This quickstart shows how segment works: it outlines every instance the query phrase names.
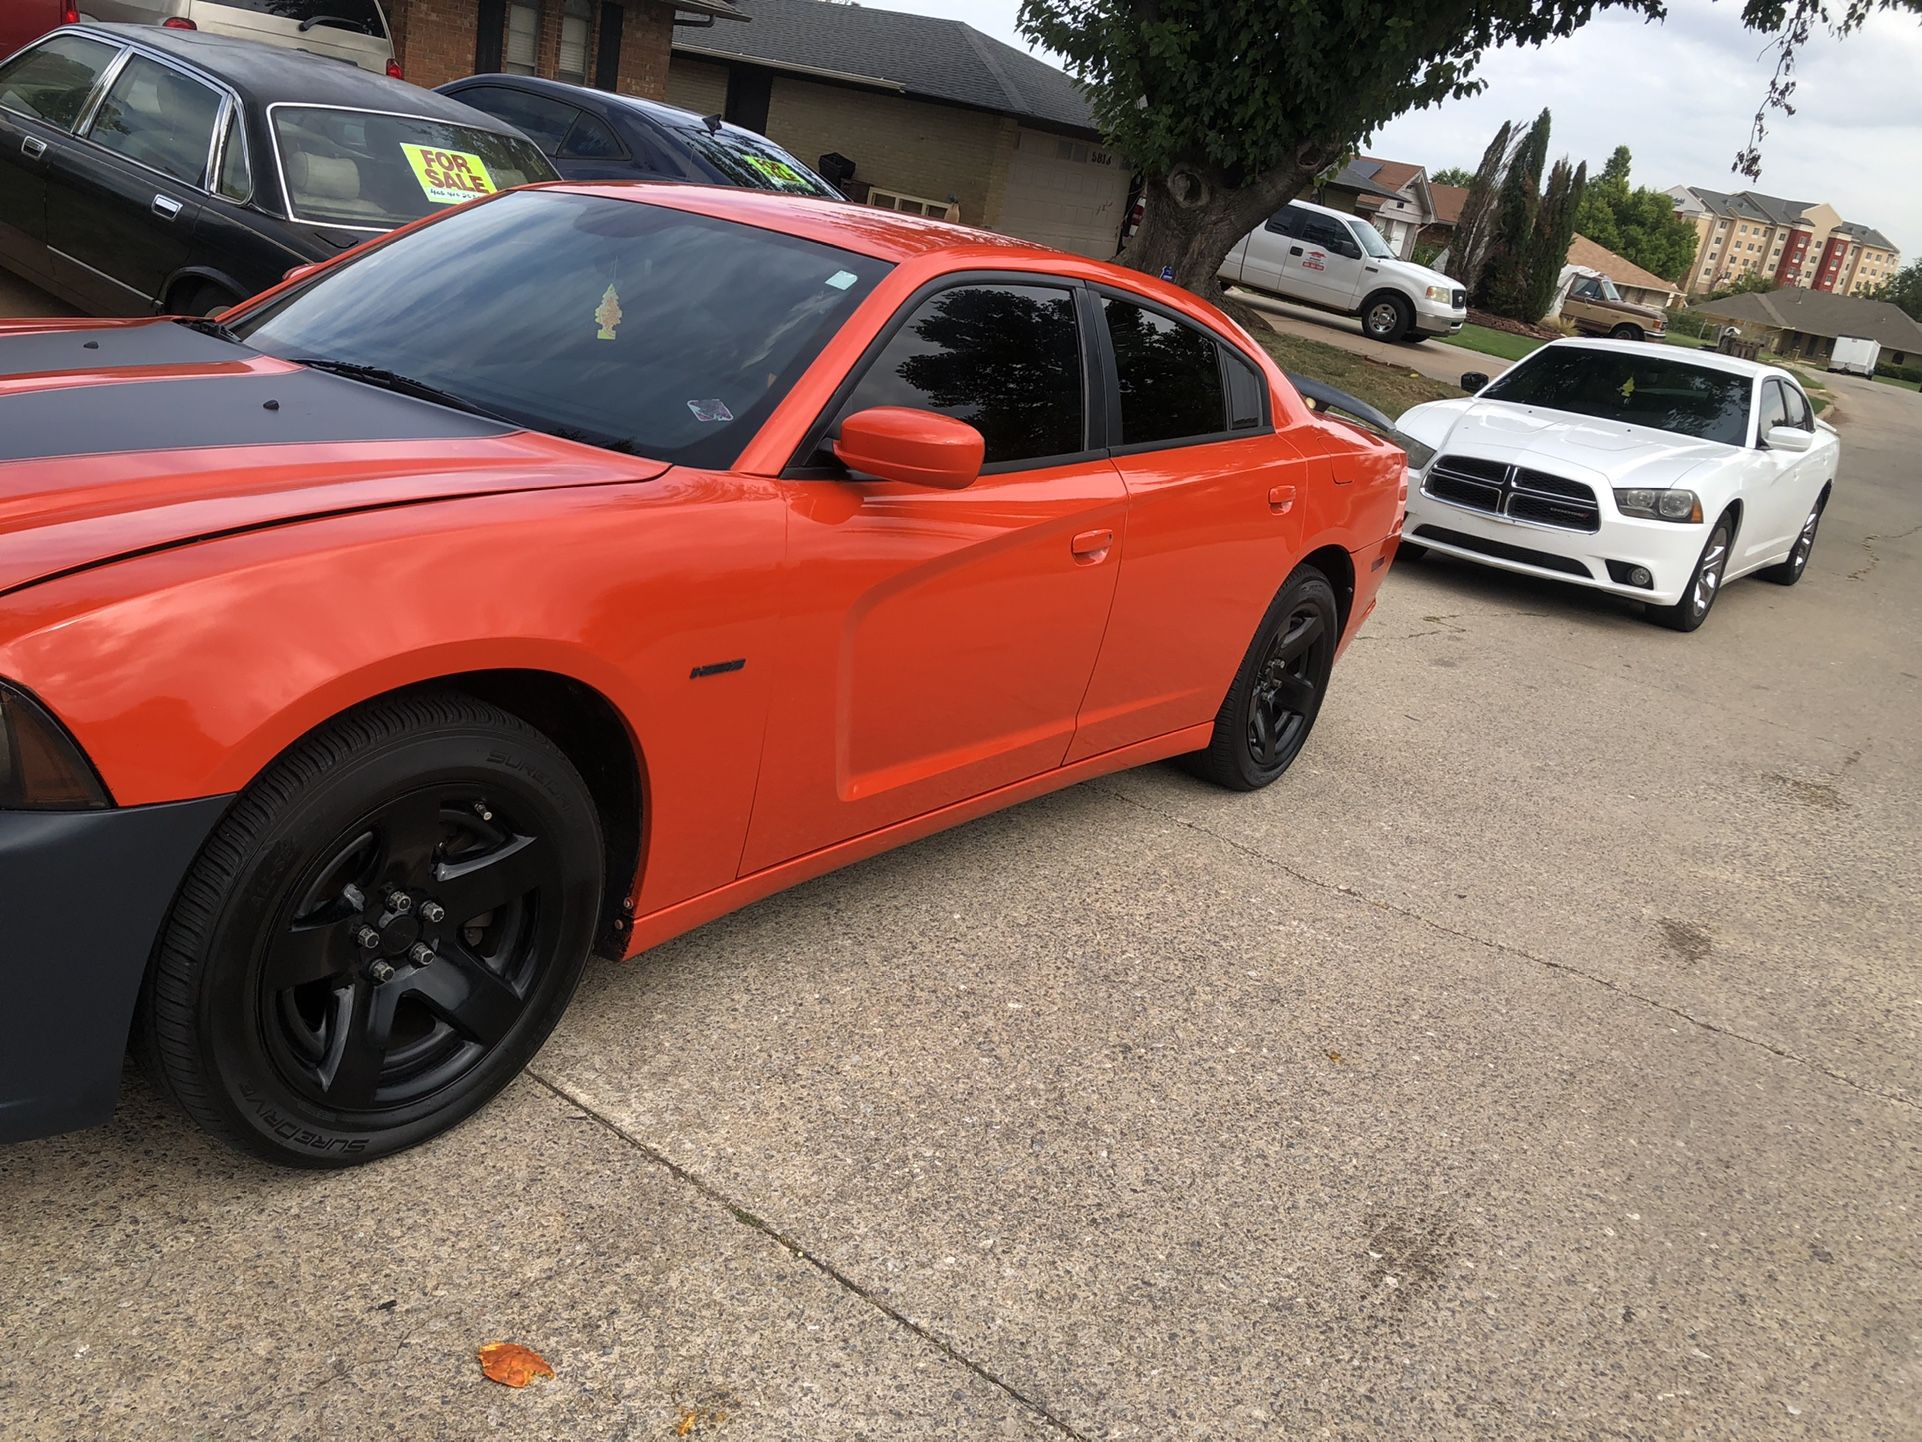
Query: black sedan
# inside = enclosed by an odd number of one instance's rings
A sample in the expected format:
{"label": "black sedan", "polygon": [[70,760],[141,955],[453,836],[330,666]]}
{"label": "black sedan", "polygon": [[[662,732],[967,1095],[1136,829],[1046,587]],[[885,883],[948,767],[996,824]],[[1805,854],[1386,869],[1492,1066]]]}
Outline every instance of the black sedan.
{"label": "black sedan", "polygon": [[769,139],[748,129],[657,102],[514,73],[466,77],[439,87],[439,92],[490,114],[531,138],[566,179],[583,181],[640,179],[726,185],[837,199],[844,198],[828,182]]}
{"label": "black sedan", "polygon": [[61,28],[0,63],[0,264],[89,313],[112,315],[215,312],[270,286],[292,267],[329,258],[362,240],[474,196],[557,175],[534,145],[492,117],[426,90],[330,60],[213,34],[143,26],[80,25]]}

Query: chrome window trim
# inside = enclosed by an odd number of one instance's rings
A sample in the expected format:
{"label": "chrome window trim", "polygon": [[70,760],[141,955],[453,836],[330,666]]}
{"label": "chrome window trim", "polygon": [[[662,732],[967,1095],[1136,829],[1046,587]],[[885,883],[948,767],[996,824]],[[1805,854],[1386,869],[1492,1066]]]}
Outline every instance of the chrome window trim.
{"label": "chrome window trim", "polygon": [[[143,48],[138,43],[128,42],[113,70],[112,78],[100,87],[81,123],[72,134],[74,138],[117,160],[137,167],[161,178],[166,184],[190,187],[204,195],[209,193],[212,161],[220,142],[223,119],[230,107],[238,108],[240,104],[237,94],[233,89],[205,72],[177,62],[172,58]],[[181,179],[98,142],[88,134],[108,93],[136,54],[141,58],[170,70],[214,93],[221,103],[203,160],[203,167],[199,181]]]}
{"label": "chrome window trim", "polygon": [[[275,126],[274,113],[283,108],[338,111],[353,114],[376,115],[417,121],[428,124],[462,125],[464,122],[406,112],[370,109],[366,107],[289,101],[269,103],[265,112],[283,204],[283,212],[290,221],[323,228],[370,234],[386,234],[409,222],[404,221],[392,226],[363,226],[308,218],[297,213],[292,206],[279,134]],[[515,131],[511,138],[523,139],[539,153],[539,147]],[[485,132],[483,127],[468,125],[468,129]],[[504,135],[508,132],[490,132]]]}
{"label": "chrome window trim", "polygon": [[[252,204],[256,191],[249,143],[245,133],[245,109],[230,97],[216,130],[215,147],[207,176],[209,195],[230,204],[244,207]],[[221,174],[226,162],[227,142],[230,134],[239,141],[240,155],[246,178],[245,194],[239,197],[227,195],[220,190]]]}
{"label": "chrome window trim", "polygon": [[43,117],[28,114],[8,106],[0,105],[1,111],[74,138],[91,118],[92,114],[105,90],[124,62],[129,48],[126,42],[107,39],[99,35],[71,27],[61,27],[41,37],[7,59],[20,59],[54,39],[70,35],[98,44],[116,52],[99,74],[84,101],[74,128],[70,130],[56,126]]}

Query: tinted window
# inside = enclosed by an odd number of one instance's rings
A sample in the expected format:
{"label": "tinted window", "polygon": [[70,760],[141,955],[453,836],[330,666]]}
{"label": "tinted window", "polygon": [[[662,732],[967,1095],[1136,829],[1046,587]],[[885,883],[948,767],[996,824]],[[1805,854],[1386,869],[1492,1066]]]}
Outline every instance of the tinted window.
{"label": "tinted window", "polygon": [[839,199],[839,193],[788,153],[761,136],[732,127],[712,133],[703,128],[669,131],[728,182],[737,186]]}
{"label": "tinted window", "polygon": [[1192,326],[1123,301],[1111,299],[1104,304],[1119,376],[1123,445],[1131,445],[1218,434],[1229,428],[1216,341]]}
{"label": "tinted window", "polygon": [[311,21],[316,25],[328,25],[379,37],[388,35],[375,0],[220,0],[221,4],[271,15],[282,19],[299,22]]}
{"label": "tinted window", "polygon": [[442,208],[526,182],[557,178],[551,164],[525,138],[439,121],[349,110],[278,106],[272,109],[274,135],[294,217],[309,221],[381,229],[394,227]]}
{"label": "tinted window", "polygon": [[179,72],[138,55],[129,58],[105,96],[86,134],[94,143],[183,182],[198,184],[205,175],[221,98],[215,90]]}
{"label": "tinted window", "polygon": [[538,430],[690,465],[726,467],[888,267],[886,263],[770,231],[625,200],[526,190],[453,212],[444,219],[352,258],[236,324],[247,344],[280,357],[321,357],[396,371]]}
{"label": "tinted window", "polygon": [[0,107],[33,117],[70,132],[80,116],[92,87],[119,51],[114,47],[76,35],[59,36],[14,58],[0,70]]}
{"label": "tinted window", "polygon": [[1763,386],[1760,415],[1758,421],[1758,437],[1765,437],[1768,430],[1776,426],[1788,424],[1788,411],[1782,382],[1770,378]]}
{"label": "tinted window", "polygon": [[217,193],[228,199],[243,203],[250,199],[253,189],[240,114],[237,110],[230,115],[223,140],[215,186]]}
{"label": "tinted window", "polygon": [[1265,419],[1266,384],[1259,372],[1231,349],[1222,347],[1229,387],[1230,428],[1236,430],[1260,428]]}
{"label": "tinted window", "polygon": [[1554,345],[1541,349],[1499,377],[1481,393],[1483,397],[1673,432],[1738,446],[1746,444],[1751,381],[1746,375],[1661,357],[1644,356],[1598,346]]}
{"label": "tinted window", "polygon": [[618,158],[623,152],[609,128],[592,116],[582,113],[576,120],[560,152],[564,156],[571,158],[592,159]]}
{"label": "tinted window", "polygon": [[1290,205],[1279,212],[1267,222],[1267,228],[1275,233],[1294,238],[1300,235],[1301,212]]}
{"label": "tinted window", "polygon": [[1805,397],[1798,387],[1783,382],[1784,396],[1787,408],[1788,424],[1806,430],[1813,430],[1813,415]]}
{"label": "tinted window", "polygon": [[519,130],[550,156],[557,152],[579,113],[574,107],[547,97],[534,95],[500,86],[477,86],[462,90],[451,97],[499,119]]}
{"label": "tinted window", "polygon": [[1309,243],[1352,258],[1359,255],[1359,246],[1347,229],[1329,218],[1311,213],[1304,213],[1300,222],[1299,237]]}
{"label": "tinted window", "polygon": [[1065,289],[1037,286],[966,286],[943,291],[920,305],[888,342],[841,411],[842,417],[872,406],[901,406],[937,411],[972,424],[984,435],[986,464],[1072,454],[1085,449],[1082,374],[1073,294]]}

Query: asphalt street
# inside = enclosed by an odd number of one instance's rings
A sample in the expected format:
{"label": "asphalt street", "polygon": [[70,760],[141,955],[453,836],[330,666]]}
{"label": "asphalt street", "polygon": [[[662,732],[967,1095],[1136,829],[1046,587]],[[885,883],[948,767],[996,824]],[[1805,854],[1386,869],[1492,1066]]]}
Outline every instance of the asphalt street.
{"label": "asphalt street", "polygon": [[[1090,783],[808,884],[621,965],[597,966],[534,1069],[477,1119],[412,1155],[345,1174],[290,1174],[239,1160],[185,1128],[132,1072],[114,1125],[0,1152],[0,1437],[68,1438],[1041,1439],[1916,1439],[1922,1425],[1922,593],[1922,395],[1838,377],[1843,471],[1803,584],[1734,583],[1696,635],[1657,630],[1624,603],[1436,559],[1395,567],[1297,767],[1265,793],[1229,796],[1162,766]],[[481,1379],[473,1349],[498,1338],[534,1346],[559,1375],[515,1393]]]}

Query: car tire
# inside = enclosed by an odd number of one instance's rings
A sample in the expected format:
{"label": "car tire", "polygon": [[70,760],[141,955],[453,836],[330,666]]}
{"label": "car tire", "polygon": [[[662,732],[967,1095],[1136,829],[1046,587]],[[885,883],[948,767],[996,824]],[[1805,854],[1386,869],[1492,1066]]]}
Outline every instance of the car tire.
{"label": "car tire", "polygon": [[193,317],[214,317],[237,304],[242,298],[214,284],[202,282],[180,288],[170,295],[165,308],[167,313]]}
{"label": "car tire", "polygon": [[1287,770],[1309,737],[1325,694],[1341,627],[1341,614],[1333,586],[1319,569],[1304,564],[1293,573],[1272,602],[1254,636],[1217,715],[1209,747],[1184,759],[1196,775],[1231,790],[1252,791],[1269,785]]}
{"label": "car tire", "polygon": [[148,1072],[196,1123],[239,1148],[284,1165],[327,1168],[366,1162],[424,1141],[469,1116],[516,1076],[551,1031],[571,996],[593,941],[604,873],[599,820],[591,792],[566,756],[540,733],[506,712],[456,692],[423,692],[371,703],[328,724],[288,750],[237,798],[192,865],[159,940],[136,1017],[135,1048]]}
{"label": "car tire", "polygon": [[1627,341],[1642,341],[1645,337],[1645,333],[1641,328],[1631,324],[1618,324],[1608,332],[1610,338]]}
{"label": "car tire", "polygon": [[1394,555],[1394,560],[1400,562],[1419,562],[1429,554],[1429,548],[1425,545],[1404,539],[1398,545]]}
{"label": "car tire", "polygon": [[1793,586],[1802,579],[1814,544],[1827,497],[1823,495],[1817,502],[1804,523],[1795,545],[1787,559],[1757,573],[1761,578],[1782,586]]}
{"label": "car tire", "polygon": [[1736,529],[1732,514],[1725,512],[1716,522],[1680,599],[1672,605],[1648,607],[1648,617],[1659,624],[1681,632],[1692,632],[1703,624],[1721,590]]}
{"label": "car tire", "polygon": [[1412,307],[1406,299],[1392,292],[1384,291],[1370,296],[1364,304],[1359,314],[1363,332],[1368,338],[1385,342],[1397,342],[1403,339],[1413,326],[1414,316]]}

